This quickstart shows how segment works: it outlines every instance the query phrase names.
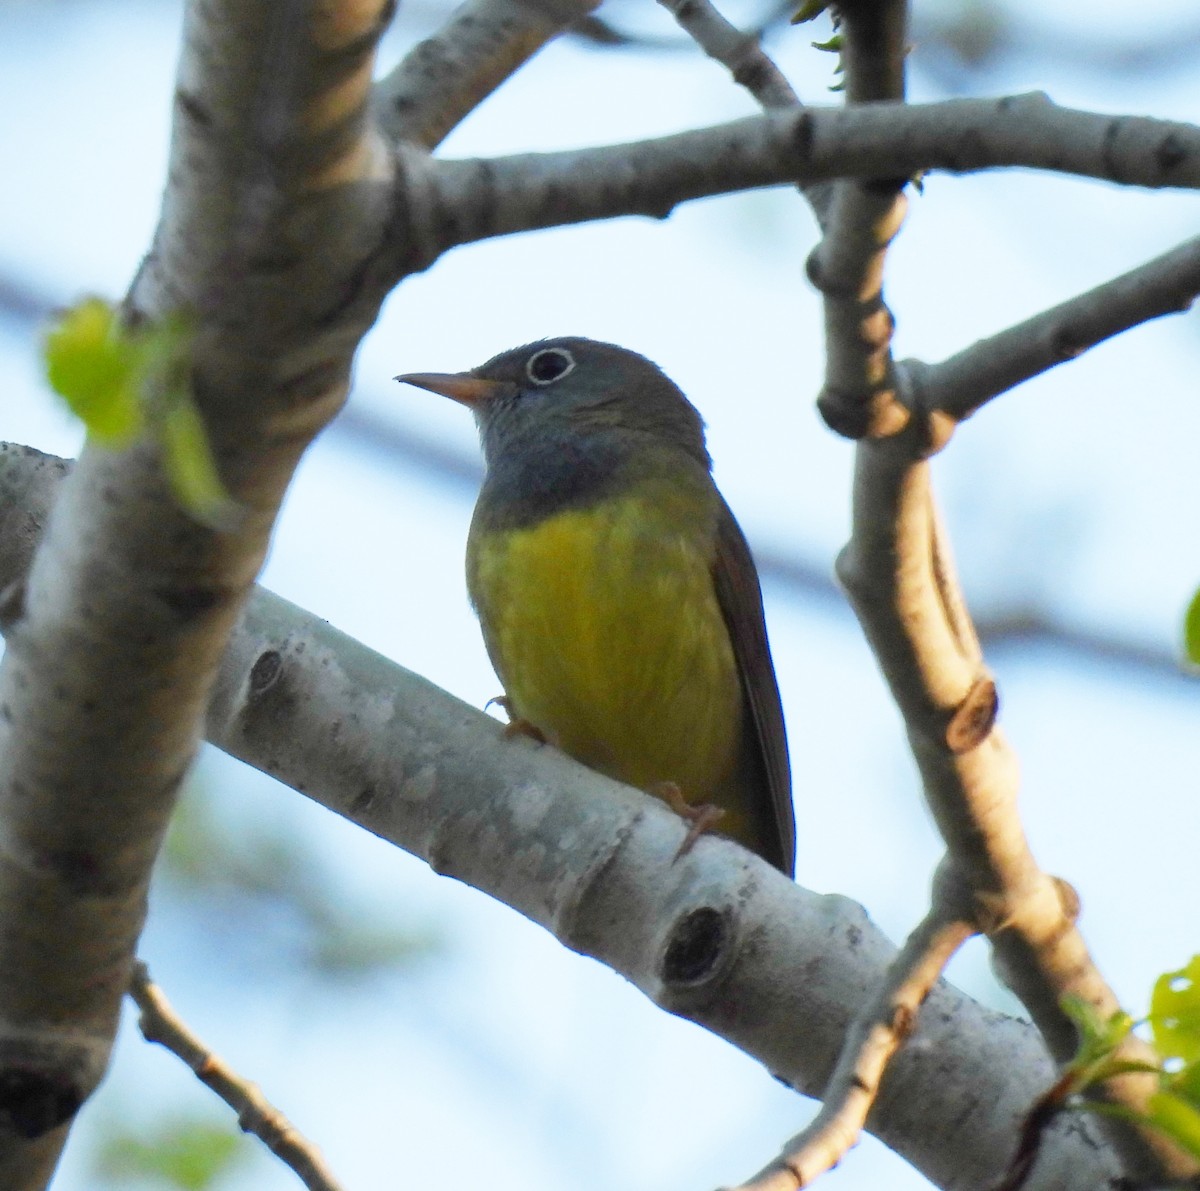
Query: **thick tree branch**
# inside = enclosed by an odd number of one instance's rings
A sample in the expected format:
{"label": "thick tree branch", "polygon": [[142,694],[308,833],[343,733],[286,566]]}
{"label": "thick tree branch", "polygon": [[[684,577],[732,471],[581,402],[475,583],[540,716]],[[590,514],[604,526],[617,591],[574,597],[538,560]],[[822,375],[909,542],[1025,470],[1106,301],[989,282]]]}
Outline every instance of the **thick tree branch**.
{"label": "thick tree branch", "polygon": [[1143,322],[1189,309],[1200,291],[1200,238],[1195,238],[1113,279],[981,341],[933,366],[910,359],[904,362],[909,399],[923,414],[944,413],[957,421],[969,417],[987,401],[1029,379],[1078,356],[1099,343]]}
{"label": "thick tree branch", "polygon": [[377,84],[374,104],[381,131],[390,140],[432,149],[465,117],[549,41],[573,23],[590,14],[599,0],[467,0],[435,35],[416,45],[393,72]]}
{"label": "thick tree branch", "polygon": [[[660,802],[585,770],[554,750],[507,738],[495,721],[262,589],[256,589],[227,652],[207,724],[212,742],[448,873],[504,901],[574,948],[610,964],[664,1008],[702,1024],[745,1050],[803,1093],[819,1095],[836,1063],[844,1032],[880,984],[895,952],[850,901],[805,892],[729,841],[705,837],[679,865],[669,863],[686,829]],[[1054,1075],[1037,1035],[1025,1024],[982,1009],[943,983],[934,990],[913,1042],[897,1056],[872,1113],[871,1130],[942,1186],[981,1187],[1008,1161],[1023,1114]],[[1110,1152],[1097,1143],[1093,1125],[1073,1122],[1052,1129],[1031,1188],[1091,1191],[1117,1172]],[[0,490],[45,504],[54,473],[29,452],[0,451]],[[24,551],[0,540],[0,587],[17,578]]]}
{"label": "thick tree branch", "polygon": [[188,7],[176,98],[171,174],[156,242],[127,302],[132,321],[185,311],[197,325],[190,379],[225,485],[248,513],[237,533],[218,533],[192,522],[169,493],[156,444],[145,440],[122,452],[87,448],[62,489],[24,585],[9,590],[5,603],[7,647],[0,669],[0,1184],[10,1191],[44,1186],[74,1114],[104,1073],[144,914],[149,874],[181,780],[194,753],[220,658],[261,562],[281,496],[302,449],[344,398],[352,349],[377,310],[382,283],[364,297],[363,273],[385,232],[385,188],[357,185],[385,164],[368,129],[366,108],[373,54],[386,3],[269,3],[264,0],[199,0]]}
{"label": "thick tree branch", "polygon": [[1058,107],[1042,94],[988,100],[956,100],[924,105],[881,103],[834,109],[778,111],[721,125],[622,145],[485,159],[435,160],[415,151],[401,152],[401,164],[407,183],[403,217],[412,239],[413,267],[422,267],[453,246],[515,232],[635,214],[664,218],[682,201],[753,188],[839,177],[896,178],[934,169],[960,173],[1002,166],[1021,166],[1150,187],[1200,188],[1200,127],[1145,118],[1107,116]]}

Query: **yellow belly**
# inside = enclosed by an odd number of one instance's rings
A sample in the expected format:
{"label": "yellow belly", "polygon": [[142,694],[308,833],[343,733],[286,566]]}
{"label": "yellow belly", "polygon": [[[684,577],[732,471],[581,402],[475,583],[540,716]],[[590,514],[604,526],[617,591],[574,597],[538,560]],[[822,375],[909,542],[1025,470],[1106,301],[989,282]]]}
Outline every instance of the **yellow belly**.
{"label": "yellow belly", "polygon": [[589,509],[563,512],[532,528],[473,532],[468,581],[493,659],[514,713],[536,725],[551,741],[588,766],[641,788],[674,781],[690,802],[709,801],[734,770],[740,745],[742,697],[732,648],[711,580],[711,530],[703,514],[679,507],[679,501],[623,498]]}

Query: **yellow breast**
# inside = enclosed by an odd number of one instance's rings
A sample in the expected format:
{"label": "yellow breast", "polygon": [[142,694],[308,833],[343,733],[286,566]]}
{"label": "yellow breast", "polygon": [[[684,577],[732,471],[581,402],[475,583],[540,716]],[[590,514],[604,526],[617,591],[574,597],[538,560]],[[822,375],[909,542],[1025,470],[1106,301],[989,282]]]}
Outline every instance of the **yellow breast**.
{"label": "yellow breast", "polygon": [[554,743],[585,764],[641,788],[674,781],[689,801],[708,801],[734,767],[740,745],[742,697],[732,648],[711,580],[712,530],[709,518],[678,495],[660,491],[606,501],[592,508],[558,513],[535,527],[472,532],[467,580],[493,660],[514,712],[534,724]]}

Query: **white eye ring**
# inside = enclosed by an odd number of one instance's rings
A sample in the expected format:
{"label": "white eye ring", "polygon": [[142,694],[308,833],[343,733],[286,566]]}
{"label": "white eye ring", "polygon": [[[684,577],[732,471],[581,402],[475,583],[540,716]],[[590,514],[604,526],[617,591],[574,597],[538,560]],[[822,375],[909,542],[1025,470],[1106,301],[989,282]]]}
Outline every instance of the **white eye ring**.
{"label": "white eye ring", "polygon": [[[576,361],[572,354],[564,348],[550,347],[535,352],[527,361],[525,370],[528,378],[533,384],[543,387],[553,383],[572,372],[576,366]],[[548,366],[556,370],[548,373],[543,370]]]}

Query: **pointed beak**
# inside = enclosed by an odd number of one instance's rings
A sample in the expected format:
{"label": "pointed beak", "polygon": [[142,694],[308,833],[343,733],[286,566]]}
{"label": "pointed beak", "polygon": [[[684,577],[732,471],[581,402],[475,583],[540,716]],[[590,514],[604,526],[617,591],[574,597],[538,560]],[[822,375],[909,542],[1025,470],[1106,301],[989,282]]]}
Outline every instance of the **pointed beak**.
{"label": "pointed beak", "polygon": [[454,374],[432,373],[399,374],[394,379],[450,398],[470,408],[474,408],[497,397],[515,392],[516,388],[511,382],[482,379],[466,373]]}

